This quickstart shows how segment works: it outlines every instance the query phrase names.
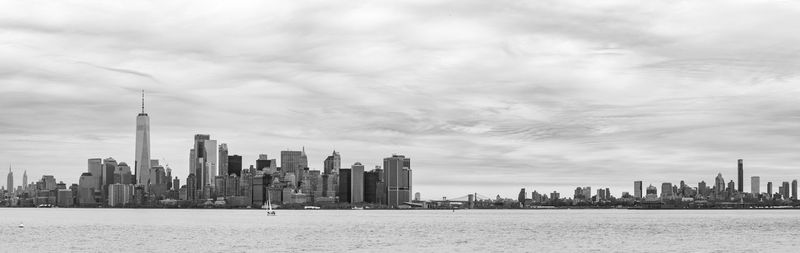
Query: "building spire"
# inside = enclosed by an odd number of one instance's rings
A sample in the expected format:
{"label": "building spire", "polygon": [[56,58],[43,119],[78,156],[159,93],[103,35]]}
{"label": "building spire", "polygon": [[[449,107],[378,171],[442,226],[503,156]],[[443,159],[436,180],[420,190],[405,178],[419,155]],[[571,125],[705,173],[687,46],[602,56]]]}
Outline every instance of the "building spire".
{"label": "building spire", "polygon": [[142,114],[146,113],[144,111],[144,104],[145,100],[144,102],[145,97],[144,90],[142,90]]}

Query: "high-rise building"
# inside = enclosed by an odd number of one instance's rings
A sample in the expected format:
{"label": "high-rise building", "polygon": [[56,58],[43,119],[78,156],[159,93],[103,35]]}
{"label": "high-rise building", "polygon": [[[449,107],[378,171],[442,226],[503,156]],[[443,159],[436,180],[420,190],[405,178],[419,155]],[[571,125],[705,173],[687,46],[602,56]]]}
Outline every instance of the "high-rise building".
{"label": "high-rise building", "polygon": [[715,187],[717,194],[719,194],[725,191],[725,184],[724,179],[721,174],[722,173],[718,173],[718,175],[715,179]]}
{"label": "high-rise building", "polygon": [[743,161],[742,159],[738,159],[738,192],[744,192],[743,189],[744,189],[743,182],[744,177],[743,172]]}
{"label": "high-rise building", "polygon": [[774,193],[773,191],[772,193],[773,187],[771,186],[773,186],[772,182],[768,182],[767,185],[767,193],[769,194],[769,198],[771,199]]}
{"label": "high-rise building", "polygon": [[[144,91],[142,91],[142,112],[137,116],[135,158],[134,170],[137,184],[147,184],[147,179],[151,178],[149,174],[150,170],[150,123],[148,114],[144,110]],[[100,174],[92,174],[96,176],[100,176]]]}
{"label": "high-rise building", "polygon": [[351,190],[350,188],[351,196],[351,203],[359,203],[364,202],[364,166],[360,162],[356,162],[355,164],[351,166]]}
{"label": "high-rise building", "polygon": [[229,175],[234,174],[238,177],[241,177],[242,167],[242,157],[238,155],[237,155],[228,156],[227,162],[228,164],[228,169],[227,174]]}
{"label": "high-rise building", "polygon": [[752,176],[751,179],[751,193],[757,196],[760,194],[760,177],[758,176]]}
{"label": "high-rise building", "polygon": [[791,199],[796,200],[797,200],[797,188],[798,190],[797,180],[793,180],[792,182],[791,189]]}
{"label": "high-rise building", "polygon": [[198,190],[204,190],[207,185],[211,185],[213,180],[212,174],[216,174],[217,168],[216,169],[217,159],[217,146],[215,140],[211,140],[209,135],[205,134],[196,134],[194,138],[194,147],[190,152],[190,172],[196,175],[196,181],[195,183]]}
{"label": "high-rise building", "polygon": [[382,176],[375,170],[364,173],[364,202],[369,203],[382,203],[378,201],[378,183],[382,180]]}
{"label": "high-rise building", "polygon": [[784,181],[782,184],[783,190],[783,192],[781,192],[782,197],[785,199],[789,199],[790,197],[790,186],[788,181]]}
{"label": "high-rise building", "polygon": [[114,175],[118,165],[116,160],[110,157],[102,160],[103,163],[101,168],[101,184],[103,190],[107,189],[108,185],[114,184]]}
{"label": "high-rise building", "polygon": [[673,196],[672,191],[673,193],[673,188],[671,183],[667,182],[663,182],[665,183],[662,183],[661,192],[661,198],[664,199],[671,199]]}
{"label": "high-rise building", "polygon": [[392,157],[384,158],[384,181],[386,184],[388,205],[394,208],[398,207],[403,203],[411,201],[412,185],[412,171],[410,167],[410,159],[402,155],[392,155]]}
{"label": "high-rise building", "polygon": [[525,188],[521,188],[521,189],[518,195],[518,202],[519,202],[524,205],[525,200],[527,195]]}
{"label": "high-rise building", "polygon": [[[421,196],[420,192],[416,192],[414,196],[414,201],[421,201]],[[535,190],[533,194],[535,197],[537,193],[536,192]]]}
{"label": "high-rise building", "polygon": [[124,206],[124,205],[132,202],[134,188],[133,185],[126,185],[116,183],[118,184],[113,184],[108,186],[108,205],[113,207],[116,206]]}
{"label": "high-rise building", "polygon": [[281,176],[285,176],[288,172],[294,175],[295,179],[299,179],[302,172],[308,165],[307,157],[303,147],[302,151],[281,151]]}
{"label": "high-rise building", "polygon": [[277,169],[277,163],[276,159],[269,159],[267,154],[260,154],[258,159],[256,161],[256,170],[261,171],[262,171],[266,174],[270,174],[274,173]]}
{"label": "high-rise building", "polygon": [[219,158],[218,170],[218,174],[219,176],[223,176],[227,178],[228,174],[228,148],[226,143],[223,143],[219,145],[218,159]]}
{"label": "high-rise building", "polygon": [[340,203],[351,203],[351,189],[352,185],[351,180],[351,169],[339,169],[339,184],[338,195]]}
{"label": "high-rise building", "polygon": [[698,190],[697,188],[698,194],[700,194],[702,196],[707,196],[708,194],[707,188],[708,190],[707,184],[703,181],[702,181],[698,183]]}
{"label": "high-rise building", "polygon": [[341,167],[341,157],[339,153],[334,150],[332,154],[325,159],[324,164],[324,168],[323,173],[326,174],[333,174],[338,173],[338,172]]}
{"label": "high-rise building", "polygon": [[27,170],[25,170],[23,175],[22,182],[23,191],[26,191],[27,189],[28,183]]}
{"label": "high-rise building", "polygon": [[7,183],[6,187],[7,187],[9,193],[13,193],[14,189],[13,176],[13,174],[11,166],[9,166],[9,172],[7,176]]}
{"label": "high-rise building", "polygon": [[91,173],[92,178],[88,182],[91,183],[91,188],[92,188],[98,191],[101,190],[101,186],[102,180],[101,181],[103,167],[101,158],[90,158],[92,159],[88,159],[88,172]]}
{"label": "high-rise building", "polygon": [[642,198],[642,181],[634,181],[634,197],[637,198]]}
{"label": "high-rise building", "polygon": [[176,177],[178,176],[174,177],[172,184],[172,189],[176,191],[178,191],[180,188],[180,181],[178,177]]}

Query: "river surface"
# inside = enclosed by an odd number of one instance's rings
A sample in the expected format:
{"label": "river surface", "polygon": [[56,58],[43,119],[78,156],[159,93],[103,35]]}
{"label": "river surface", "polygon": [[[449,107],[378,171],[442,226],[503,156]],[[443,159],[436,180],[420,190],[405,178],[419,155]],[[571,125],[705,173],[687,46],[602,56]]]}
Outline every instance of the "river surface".
{"label": "river surface", "polygon": [[[404,252],[688,252],[796,252],[800,247],[800,210],[458,210],[454,212],[449,210],[277,210],[277,216],[267,216],[260,210],[130,209],[76,209],[60,208],[46,209],[0,208],[0,252]],[[23,222],[25,228],[17,228]]]}

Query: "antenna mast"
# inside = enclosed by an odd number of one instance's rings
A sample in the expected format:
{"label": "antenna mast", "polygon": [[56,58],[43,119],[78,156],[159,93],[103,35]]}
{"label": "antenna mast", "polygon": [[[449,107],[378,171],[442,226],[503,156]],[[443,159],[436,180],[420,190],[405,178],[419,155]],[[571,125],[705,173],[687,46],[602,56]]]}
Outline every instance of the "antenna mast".
{"label": "antenna mast", "polygon": [[144,95],[145,97],[144,92],[144,90],[142,90],[142,114],[146,113],[144,111],[144,97],[145,99]]}

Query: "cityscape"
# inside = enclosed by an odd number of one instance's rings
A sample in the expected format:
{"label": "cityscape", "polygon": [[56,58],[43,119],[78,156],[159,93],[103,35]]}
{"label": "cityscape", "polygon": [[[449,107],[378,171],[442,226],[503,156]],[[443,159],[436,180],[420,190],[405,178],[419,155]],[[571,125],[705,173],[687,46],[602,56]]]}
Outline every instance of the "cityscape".
{"label": "cityscape", "polygon": [[305,149],[280,151],[280,162],[266,154],[260,154],[254,164],[244,169],[242,157],[230,151],[227,143],[218,142],[208,134],[195,134],[189,154],[188,176],[183,179],[172,176],[172,168],[151,157],[150,146],[150,121],[145,109],[145,95],[143,90],[141,111],[136,118],[135,160],[132,167],[125,162],[110,158],[88,158],[86,171],[70,186],[51,175],[44,175],[38,180],[29,182],[27,171],[23,171],[21,184],[15,186],[13,166],[9,167],[6,186],[2,187],[3,198],[1,206],[12,207],[115,207],[262,208],[269,203],[277,207],[314,209],[323,208],[379,208],[447,208],[509,208],[608,207],[653,209],[666,208],[729,208],[798,207],[797,194],[798,180],[783,181],[773,189],[773,182],[766,182],[766,191],[762,191],[760,176],[751,176],[749,191],[745,191],[744,160],[738,159],[736,179],[726,182],[721,172],[717,174],[712,185],[701,180],[695,187],[681,181],[677,184],[666,182],[645,187],[643,181],[634,181],[632,191],[623,191],[621,196],[612,196],[610,188],[599,188],[593,191],[591,186],[576,187],[571,198],[557,191],[541,193],[535,190],[528,195],[525,188],[521,189],[517,199],[504,198],[499,195],[493,198],[474,193],[452,199],[423,200],[419,192],[412,194],[412,179],[411,158],[396,154],[383,158],[383,163],[369,170],[359,162],[342,169],[340,153],[334,150],[323,162],[323,170],[310,169]]}
{"label": "cityscape", "polygon": [[173,176],[170,166],[161,164],[159,160],[151,159],[150,146],[150,117],[145,111],[145,94],[142,90],[142,108],[136,119],[136,133],[135,160],[132,167],[128,163],[110,158],[88,158],[86,171],[79,175],[77,182],[69,185],[51,175],[44,175],[38,180],[29,182],[27,172],[23,170],[22,183],[15,186],[13,167],[9,167],[6,186],[2,188],[4,198],[1,206],[18,207],[188,207],[247,208],[260,208],[268,203],[289,208],[345,208],[404,208],[421,207],[419,195],[412,202],[412,181],[411,158],[394,153],[383,159],[383,164],[368,170],[360,161],[342,169],[340,153],[334,150],[323,162],[324,171],[310,169],[305,149],[280,151],[280,163],[266,154],[260,154],[254,165],[243,168],[242,156],[230,152],[226,143],[219,143],[207,134],[196,134],[190,152],[189,176],[183,179]]}

